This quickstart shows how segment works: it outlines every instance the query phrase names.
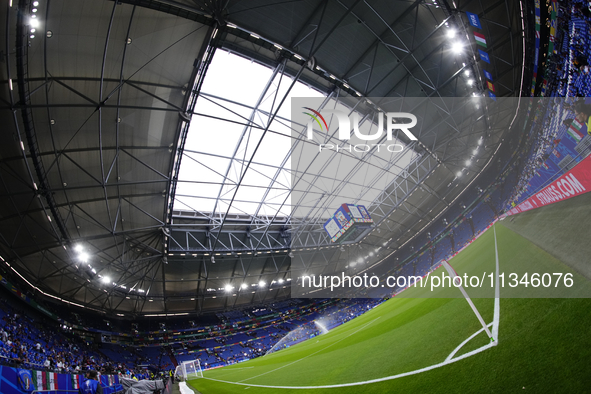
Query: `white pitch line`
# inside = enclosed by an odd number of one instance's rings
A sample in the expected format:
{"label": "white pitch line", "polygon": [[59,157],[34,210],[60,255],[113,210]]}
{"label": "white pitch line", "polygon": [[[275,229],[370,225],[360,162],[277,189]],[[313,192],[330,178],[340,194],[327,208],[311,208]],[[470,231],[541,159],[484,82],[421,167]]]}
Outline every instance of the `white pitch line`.
{"label": "white pitch line", "polygon": [[244,384],[242,382],[259,377],[286,367],[296,363],[325,350],[334,345],[344,340],[360,331],[371,324],[382,317],[380,316],[365,324],[358,329],[341,339],[321,349],[302,358],[294,361],[290,363],[269,371],[263,373],[249,378],[243,379],[235,384]]}
{"label": "white pitch line", "polygon": [[[461,277],[460,279],[460,283],[458,287],[462,294],[474,313],[477,318],[481,324],[482,327],[486,332],[489,339],[493,339],[492,333],[488,329],[488,327],[477,308],[476,307],[465,290],[461,284]],[[457,282],[454,280],[457,276],[456,272],[447,261],[443,261],[442,265],[448,272],[453,281],[455,286]],[[483,274],[483,280],[484,278],[484,273]]]}
{"label": "white pitch line", "polygon": [[446,359],[444,362],[432,365],[427,367],[412,371],[380,378],[357,382],[339,384],[314,386],[281,386],[269,385],[251,384],[247,383],[226,381],[222,380],[204,377],[206,379],[218,382],[237,385],[265,388],[284,389],[313,389],[334,388],[356,386],[382,382],[425,372],[448,365],[472,356],[490,348],[496,346],[496,342],[492,342],[486,345],[467,353],[452,359]]}
{"label": "white pitch line", "polygon": [[[479,334],[483,332],[485,328],[481,328],[465,340],[459,345],[450,353],[446,359],[446,361],[453,359],[453,356],[467,343]],[[494,322],[488,324],[489,327],[493,325]]]}
{"label": "white pitch line", "polygon": [[[498,336],[500,316],[500,297],[499,274],[499,264],[497,242],[496,233],[496,229],[493,225],[493,229],[495,244],[496,271],[495,282],[495,296],[494,307],[493,322],[488,324],[488,326],[493,326],[492,334],[494,339],[494,346],[498,345]],[[456,353],[467,343],[477,335],[485,329],[483,327],[459,345],[446,359],[446,361],[451,360]]]}
{"label": "white pitch line", "polygon": [[266,388],[285,389],[313,389],[334,388],[356,386],[381,382],[417,374],[445,366],[456,362],[486,350],[494,346],[494,342],[491,343],[475,350],[448,361],[433,365],[420,369],[395,375],[365,381],[348,383],[331,385],[311,386],[285,386],[263,385],[227,381],[203,377],[206,379],[223,383],[246,386]]}
{"label": "white pitch line", "polygon": [[500,289],[499,276],[500,272],[499,267],[499,262],[497,242],[496,231],[496,225],[497,224],[493,225],[493,229],[495,244],[496,271],[495,274],[495,297],[494,308],[493,327],[492,332],[495,342],[493,343],[498,344],[499,338],[500,310]]}
{"label": "white pitch line", "polygon": [[[484,351],[498,345],[498,337],[500,314],[499,266],[496,233],[494,225],[493,227],[495,242],[496,268],[494,315],[493,322],[493,337],[495,341],[469,352],[455,358],[451,358],[462,346],[484,329],[481,329],[466,340],[448,356],[445,361],[427,367],[412,371],[375,379],[357,382],[330,385],[310,386],[281,386],[253,384],[238,382],[234,382],[204,377],[206,379],[223,383],[253,387],[283,389],[317,389],[346,387],[363,385],[382,382],[425,372],[454,363]],[[329,347],[341,341],[372,323],[380,317],[378,317],[346,337],[320,350],[294,362],[257,376],[256,377],[272,372],[300,361]]]}

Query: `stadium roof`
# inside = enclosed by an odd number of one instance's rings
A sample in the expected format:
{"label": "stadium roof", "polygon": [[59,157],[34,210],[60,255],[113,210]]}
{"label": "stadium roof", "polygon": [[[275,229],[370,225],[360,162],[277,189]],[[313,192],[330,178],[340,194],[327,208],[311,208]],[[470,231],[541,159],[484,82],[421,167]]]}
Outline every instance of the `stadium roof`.
{"label": "stadium roof", "polygon": [[[326,97],[326,106],[349,108],[356,97],[428,98],[467,97],[487,91],[477,51],[464,11],[479,14],[486,37],[497,97],[520,97],[524,56],[520,3],[507,0],[494,2],[423,0],[412,1],[308,0],[295,1],[101,0],[13,0],[2,7],[2,97],[0,247],[8,271],[24,280],[36,292],[58,300],[106,312],[132,315],[212,311],[276,300],[290,296],[291,251],[305,252],[297,258],[309,261],[338,261],[341,253],[323,232],[321,223],[342,202],[365,203],[377,224],[374,232],[354,241],[368,250],[378,247],[395,251],[446,209],[492,158],[516,114],[516,107],[498,105],[491,114],[485,108],[468,121],[450,109],[446,128],[434,123],[417,134],[418,141],[405,140],[406,154],[392,155],[387,163],[363,159],[381,169],[370,183],[347,185],[347,174],[359,171],[354,161],[343,167],[348,173],[331,172],[320,165],[294,175],[290,165],[289,96]],[[316,189],[297,185],[301,200],[289,199],[295,179],[320,178],[331,184],[331,198],[320,198]],[[458,178],[479,141],[486,141],[472,165]],[[368,101],[366,113],[380,104]],[[293,215],[305,207],[311,214]]]}

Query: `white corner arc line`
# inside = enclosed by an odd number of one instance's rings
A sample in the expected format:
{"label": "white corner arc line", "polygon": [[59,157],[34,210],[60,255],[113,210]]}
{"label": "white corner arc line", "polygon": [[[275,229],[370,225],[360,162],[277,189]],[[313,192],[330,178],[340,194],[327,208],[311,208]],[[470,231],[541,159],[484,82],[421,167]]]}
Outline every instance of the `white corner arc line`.
{"label": "white corner arc line", "polygon": [[334,388],[356,386],[376,383],[413,375],[428,371],[434,369],[442,367],[446,365],[451,364],[481,352],[494,346],[494,342],[491,343],[455,358],[454,359],[420,369],[408,372],[390,376],[364,381],[331,385],[309,386],[285,386],[263,385],[227,381],[204,377],[204,379],[230,384],[254,387],[282,389],[311,389]]}
{"label": "white corner arc line", "polygon": [[[495,341],[452,359],[452,356],[466,343],[484,329],[482,328],[466,340],[447,357],[445,361],[416,370],[398,374],[364,381],[330,385],[308,386],[284,386],[268,385],[252,384],[240,382],[234,382],[211,378],[203,377],[205,379],[222,383],[252,387],[283,389],[314,389],[333,388],[357,386],[392,380],[425,372],[451,364],[480,353],[498,344],[498,337],[500,314],[500,305],[499,300],[500,296],[499,281],[499,265],[496,232],[494,225],[493,230],[495,241],[496,273],[495,290],[494,316],[492,324],[493,326],[493,337]],[[269,373],[304,359],[310,355],[291,363],[266,373]],[[352,335],[377,319],[376,318],[348,336]]]}
{"label": "white corner arc line", "polygon": [[[446,361],[453,359],[453,357],[462,347],[479,334],[484,331],[484,328],[481,328],[465,340],[459,345],[450,353],[446,359]],[[489,323],[487,326],[489,327],[493,325],[494,321],[493,323]]]}

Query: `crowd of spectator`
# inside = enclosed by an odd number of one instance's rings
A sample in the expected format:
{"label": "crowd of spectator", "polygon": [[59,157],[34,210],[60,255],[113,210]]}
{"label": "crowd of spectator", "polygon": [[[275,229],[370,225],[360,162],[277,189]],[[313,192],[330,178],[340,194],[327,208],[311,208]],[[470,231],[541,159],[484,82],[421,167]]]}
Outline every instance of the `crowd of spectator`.
{"label": "crowd of spectator", "polygon": [[[554,50],[542,64],[546,70],[544,76],[546,81],[545,95],[550,96],[549,92],[555,92],[558,97],[586,97],[591,95],[591,78],[589,60],[591,44],[590,34],[591,30],[591,12],[587,1],[575,0],[557,2],[556,35],[553,39],[554,43]],[[550,26],[551,21],[547,19],[546,24]],[[550,0],[546,3],[549,7]]]}
{"label": "crowd of spectator", "polygon": [[14,306],[4,298],[0,302],[0,363],[13,367],[62,373],[84,373],[89,370],[95,370],[103,374],[121,374],[145,376],[145,369],[135,368],[135,365],[144,365],[154,362],[138,355],[135,359],[138,364],[128,365],[112,360],[101,353],[98,345],[86,341],[71,333],[57,322],[53,322],[47,318],[35,313],[24,304],[24,310]]}
{"label": "crowd of spectator", "polygon": [[[180,344],[154,346],[155,351],[114,344],[108,347],[81,338],[62,328],[59,323],[18,308],[3,298],[0,302],[0,363],[17,367],[66,373],[82,373],[89,370],[96,370],[106,374],[120,373],[140,377],[147,376],[145,366],[156,364],[159,370],[173,369],[175,363],[199,357],[204,367],[221,366],[264,355],[269,351],[288,347],[321,334],[324,329],[331,329],[356,317],[377,305],[382,299],[353,300],[329,302],[325,300],[306,301],[294,300],[237,311],[224,312],[198,322],[192,321],[176,321],[169,324],[176,329],[199,332],[199,336]],[[431,247],[419,255],[411,243],[399,256],[407,262],[396,268],[401,275],[423,275],[442,259],[449,257],[467,244],[501,213],[533,193],[529,183],[560,142],[565,129],[557,126],[555,119],[567,118],[567,123],[559,125],[568,127],[573,118],[586,123],[591,113],[591,107],[579,98],[591,95],[591,77],[589,60],[591,56],[591,12],[587,1],[571,0],[558,3],[557,25],[554,51],[543,63],[545,95],[553,99],[537,102],[534,106],[533,123],[529,132],[529,141],[504,172],[518,175],[505,176],[488,192],[493,195],[480,199],[481,190],[471,198],[477,202],[467,210],[464,204],[454,216],[462,217],[454,228],[450,228],[454,218],[435,225],[424,240]],[[116,330],[106,319],[84,322],[85,318],[75,314],[76,322],[105,330]],[[136,322],[129,330],[141,336]],[[164,329],[164,324],[155,329]]]}
{"label": "crowd of spectator", "polygon": [[[522,151],[519,155],[519,160],[515,168],[520,175],[516,185],[506,202],[506,208],[517,205],[537,191],[532,189],[530,182],[562,140],[567,129],[575,119],[591,134],[591,129],[588,124],[591,113],[591,107],[584,98],[591,96],[591,77],[589,61],[591,54],[591,13],[588,1],[570,0],[557,2],[556,33],[553,50],[543,64],[542,72],[544,84],[543,95],[551,99],[539,100],[534,109],[534,122],[531,129],[528,149]],[[548,25],[552,22],[547,20]]]}
{"label": "crowd of spectator", "polygon": [[78,372],[89,369],[103,369],[111,367],[107,361],[89,348],[86,344],[76,337],[67,337],[56,333],[56,327],[44,327],[22,312],[15,310],[3,300],[2,305],[2,317],[0,331],[2,339],[0,343],[0,356],[4,361],[19,366],[30,368],[41,368],[59,372]]}
{"label": "crowd of spectator", "polygon": [[[149,377],[158,371],[173,370],[176,364],[186,359],[201,358],[204,368],[230,364],[263,355],[289,333],[300,327],[308,334],[289,341],[291,345],[320,333],[313,321],[321,315],[330,322],[329,329],[341,324],[374,307],[379,300],[288,300],[254,308],[255,313],[247,310],[224,313],[217,317],[223,322],[213,326],[201,327],[194,321],[184,323],[185,329],[195,329],[208,334],[200,340],[178,342],[176,346],[165,343],[153,346],[128,346],[115,343],[104,343],[82,339],[60,322],[54,322],[25,305],[20,309],[18,303],[3,299],[0,303],[0,363],[20,368],[66,373],[84,373],[89,370],[95,370],[105,374],[120,374],[139,377]],[[182,321],[169,323],[178,327],[183,327]]]}

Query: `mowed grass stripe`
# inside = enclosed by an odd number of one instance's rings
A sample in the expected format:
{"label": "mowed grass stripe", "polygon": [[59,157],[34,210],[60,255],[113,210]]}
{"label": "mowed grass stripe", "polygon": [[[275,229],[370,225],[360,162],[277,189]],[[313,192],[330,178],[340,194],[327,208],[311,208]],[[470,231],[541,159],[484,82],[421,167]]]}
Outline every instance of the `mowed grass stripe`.
{"label": "mowed grass stripe", "polygon": [[[525,389],[536,392],[585,392],[591,383],[591,344],[588,333],[591,322],[591,302],[587,299],[501,299],[500,342],[498,346],[456,363],[416,375],[358,387],[342,387],[337,389],[283,390],[239,386],[202,379],[191,382],[203,393],[237,393],[248,389],[250,393],[302,392],[327,393],[389,393],[398,391],[415,392],[510,392]],[[232,367],[206,372],[205,376],[227,380],[238,381],[278,367],[316,351],[353,331],[377,316],[381,316],[379,321],[338,344],[288,368],[247,381],[254,384],[303,386],[344,383],[382,377],[418,369],[441,362],[462,341],[481,327],[464,299],[395,298],[325,335],[266,357],[239,364],[236,368],[254,365],[253,369],[232,371]],[[541,253],[537,246],[502,226],[497,226],[501,271],[508,271],[507,260],[534,255],[537,263],[563,269],[563,265],[547,253]],[[458,272],[472,270],[471,262],[491,270],[489,262],[479,255],[488,253],[494,260],[494,240],[489,231],[450,262]],[[492,322],[493,299],[473,299],[486,322]],[[459,351],[458,356],[486,344],[488,340],[480,335]]]}
{"label": "mowed grass stripe", "polygon": [[[205,372],[207,377],[240,381],[247,379],[249,383],[272,385],[319,385],[330,383],[344,383],[377,378],[415,370],[444,361],[448,354],[461,342],[480,328],[479,323],[464,299],[396,298],[324,335],[262,358],[255,359],[235,367],[254,366],[256,370],[237,370],[233,372],[231,367]],[[494,259],[493,238],[486,234],[465,250],[475,250],[462,261],[461,255],[451,261],[455,268],[461,271],[463,266],[470,265],[463,261],[472,259],[472,254],[479,255],[482,249],[486,250],[489,256],[481,261],[492,268]],[[485,319],[492,321],[493,303],[491,299],[475,299],[475,303]],[[341,339],[378,316],[382,317],[379,321],[348,338]],[[307,358],[303,364],[298,363],[290,366],[286,372],[277,369],[306,357],[315,352],[319,352],[311,358]],[[430,294],[430,289],[410,288],[405,293],[418,295]],[[336,341],[341,341],[337,346],[330,346]],[[455,288],[456,296],[461,296]],[[263,374],[258,378],[249,378]]]}
{"label": "mowed grass stripe", "polygon": [[[248,381],[254,384],[281,385],[319,385],[330,383],[343,383],[378,378],[398,373],[410,371],[443,361],[456,346],[480,327],[478,321],[463,299],[393,299],[371,312],[383,312],[380,319],[334,346],[328,346],[348,335],[350,330],[345,330],[333,336],[327,334],[280,352],[248,362],[248,366],[256,366],[253,370],[238,370],[231,376],[223,369],[207,371],[204,376],[215,378],[222,377],[234,381],[240,381],[278,368],[308,356],[310,353],[319,352],[311,357],[289,367]],[[398,303],[413,307],[402,313],[397,313],[396,308]],[[485,300],[491,304],[489,315],[492,315],[492,300]],[[457,329],[457,324],[465,326]],[[379,360],[389,360],[385,364]]]}

